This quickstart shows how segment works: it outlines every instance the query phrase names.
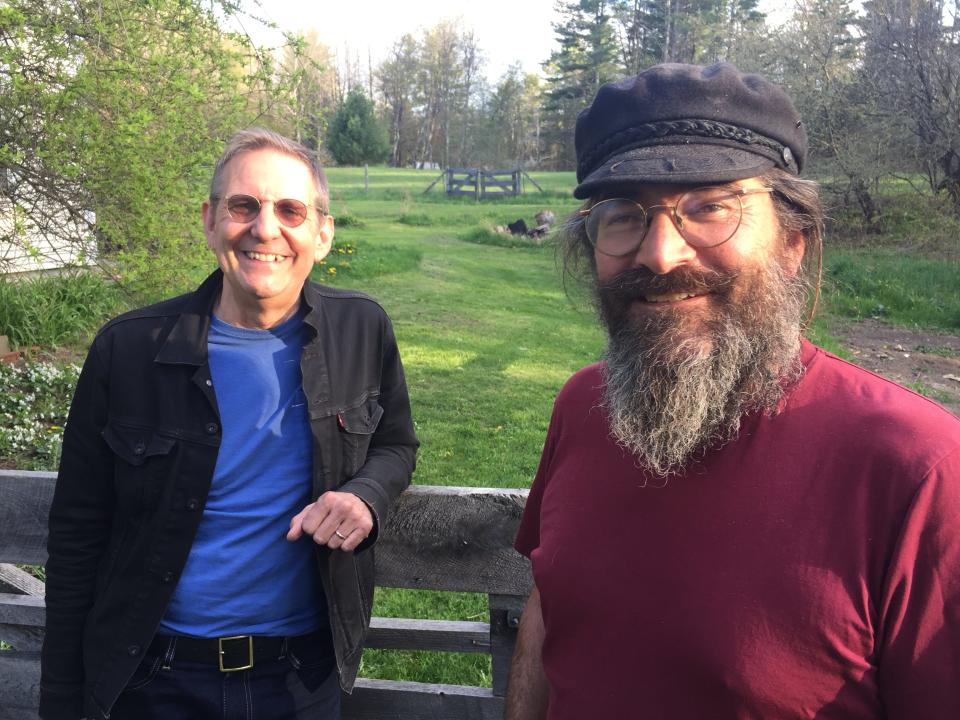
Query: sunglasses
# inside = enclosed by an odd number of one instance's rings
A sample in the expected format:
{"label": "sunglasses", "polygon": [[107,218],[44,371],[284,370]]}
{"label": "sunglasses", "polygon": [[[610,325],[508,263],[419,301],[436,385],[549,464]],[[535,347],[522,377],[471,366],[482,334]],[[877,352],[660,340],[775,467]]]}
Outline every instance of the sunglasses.
{"label": "sunglasses", "polygon": [[[226,198],[224,202],[228,214],[234,221],[244,223],[251,222],[257,218],[261,210],[263,203],[256,197],[244,194],[236,194]],[[273,211],[275,216],[282,225],[292,228],[300,226],[306,219],[308,215],[308,205],[296,199],[280,199],[273,202]]]}

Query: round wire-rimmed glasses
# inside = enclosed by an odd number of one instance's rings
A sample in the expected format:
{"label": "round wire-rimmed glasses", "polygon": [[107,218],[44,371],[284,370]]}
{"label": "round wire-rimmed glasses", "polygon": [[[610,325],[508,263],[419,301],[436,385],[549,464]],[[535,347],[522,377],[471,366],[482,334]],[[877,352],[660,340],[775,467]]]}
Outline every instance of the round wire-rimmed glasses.
{"label": "round wire-rimmed glasses", "polygon": [[625,198],[608,198],[578,212],[585,220],[587,237],[598,252],[615,257],[621,257],[636,252],[647,234],[652,210],[662,208],[667,211],[682,237],[690,245],[697,248],[711,248],[724,244],[736,234],[742,219],[742,198],[749,195],[774,192],[772,187],[748,188],[726,187],[698,187],[686,192],[672,204],[651,205],[646,208],[636,201]]}
{"label": "round wire-rimmed glasses", "polygon": [[[228,214],[234,221],[244,223],[252,222],[260,213],[263,203],[254,196],[243,194],[235,194],[225,198],[224,203]],[[308,206],[300,200],[286,198],[273,201],[273,212],[279,222],[285,226],[292,228],[300,226],[306,219],[308,215]]]}

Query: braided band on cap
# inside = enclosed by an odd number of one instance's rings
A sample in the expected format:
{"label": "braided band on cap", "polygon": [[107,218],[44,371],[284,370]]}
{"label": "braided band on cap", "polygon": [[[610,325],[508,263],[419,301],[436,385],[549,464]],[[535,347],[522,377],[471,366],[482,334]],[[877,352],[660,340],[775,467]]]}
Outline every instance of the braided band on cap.
{"label": "braided band on cap", "polygon": [[742,127],[705,119],[687,119],[647,123],[618,131],[594,147],[582,157],[578,166],[578,176],[584,178],[596,168],[602,165],[613,156],[638,147],[661,144],[656,141],[662,138],[673,136],[699,137],[733,141],[743,145],[755,145],[770,151],[759,154],[775,157],[777,163],[797,173],[798,169],[796,161],[788,147],[771,138]]}

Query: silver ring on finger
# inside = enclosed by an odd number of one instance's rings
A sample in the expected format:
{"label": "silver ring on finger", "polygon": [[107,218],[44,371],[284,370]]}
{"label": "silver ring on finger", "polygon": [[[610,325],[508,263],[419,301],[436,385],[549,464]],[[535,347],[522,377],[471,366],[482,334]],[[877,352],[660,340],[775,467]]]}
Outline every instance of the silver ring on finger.
{"label": "silver ring on finger", "polygon": [[346,540],[347,539],[347,535],[342,534],[339,530],[335,530],[335,535],[342,540]]}

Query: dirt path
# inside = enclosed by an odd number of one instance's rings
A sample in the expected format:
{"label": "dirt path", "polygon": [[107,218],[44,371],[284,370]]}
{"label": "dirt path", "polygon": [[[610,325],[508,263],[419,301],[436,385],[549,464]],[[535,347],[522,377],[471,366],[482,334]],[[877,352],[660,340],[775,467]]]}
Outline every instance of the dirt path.
{"label": "dirt path", "polygon": [[831,331],[851,354],[854,362],[870,370],[923,393],[945,406],[955,414],[960,415],[960,337],[932,331],[914,330],[893,327],[874,320],[866,320],[858,322],[838,322],[831,327]]}

